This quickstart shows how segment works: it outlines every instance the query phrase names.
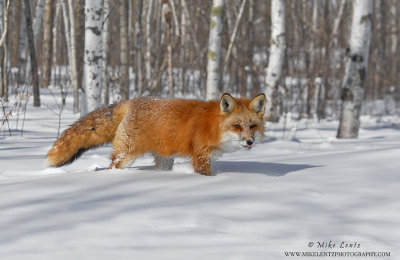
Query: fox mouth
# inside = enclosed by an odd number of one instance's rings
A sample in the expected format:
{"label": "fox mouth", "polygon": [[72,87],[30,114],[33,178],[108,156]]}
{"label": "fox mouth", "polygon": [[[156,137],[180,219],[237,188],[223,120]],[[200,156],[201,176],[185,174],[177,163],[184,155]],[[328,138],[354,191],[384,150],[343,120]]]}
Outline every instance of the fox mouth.
{"label": "fox mouth", "polygon": [[247,145],[242,145],[242,148],[243,146],[246,150],[250,150],[253,146],[254,145],[245,144]]}

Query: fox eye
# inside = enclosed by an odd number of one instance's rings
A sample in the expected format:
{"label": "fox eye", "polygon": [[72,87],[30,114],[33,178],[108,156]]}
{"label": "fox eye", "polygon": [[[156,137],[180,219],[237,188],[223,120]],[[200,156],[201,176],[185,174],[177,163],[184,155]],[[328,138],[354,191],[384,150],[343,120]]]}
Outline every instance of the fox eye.
{"label": "fox eye", "polygon": [[239,124],[234,124],[233,126],[236,128],[240,129],[241,128]]}
{"label": "fox eye", "polygon": [[250,129],[252,129],[258,126],[256,124],[252,124],[250,127]]}

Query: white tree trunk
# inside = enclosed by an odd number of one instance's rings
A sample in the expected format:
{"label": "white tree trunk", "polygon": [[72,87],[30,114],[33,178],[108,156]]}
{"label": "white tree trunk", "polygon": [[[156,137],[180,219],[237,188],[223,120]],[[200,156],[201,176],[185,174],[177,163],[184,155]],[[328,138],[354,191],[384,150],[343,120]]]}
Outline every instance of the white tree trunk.
{"label": "white tree trunk", "polygon": [[346,4],[346,0],[342,0],[340,4],[338,13],[334,21],[334,25],[332,31],[332,35],[334,35],[335,39],[336,41],[337,39],[339,28],[339,26],[343,16],[344,10],[344,8]]}
{"label": "white tree trunk", "polygon": [[[307,32],[310,34],[307,48],[309,53],[309,63],[308,70],[306,75],[307,79],[307,115],[311,118],[317,119],[318,100],[320,85],[320,79],[316,79],[314,73],[316,70],[316,64],[318,56],[318,45],[316,45],[317,41],[318,29],[318,12],[319,0],[312,0],[312,11],[311,30]],[[303,9],[305,16],[304,14],[303,18],[306,22],[306,13]],[[307,8],[306,1],[302,3],[306,5],[302,8]]]}
{"label": "white tree trunk", "polygon": [[[397,2],[397,0],[393,0],[393,2],[390,8],[391,18],[390,17],[392,31],[396,31],[397,27],[396,18],[398,14],[396,6]],[[398,34],[396,33],[392,33],[391,36],[391,50],[392,54],[396,54],[397,50],[398,38]]]}
{"label": "white tree trunk", "polygon": [[74,0],[68,0],[70,27],[70,52],[71,50],[70,59],[71,83],[73,87],[74,107],[74,113],[78,113],[79,111],[79,86],[78,79],[79,81],[78,72],[77,54],[76,41],[76,36],[75,15],[73,1]]}
{"label": "white tree trunk", "polygon": [[103,0],[85,0],[85,34],[84,69],[84,81],[87,109],[82,103],[81,107],[81,111],[84,115],[89,111],[93,111],[101,105],[101,94],[103,51],[102,24],[103,20],[102,15]]}
{"label": "white tree trunk", "polygon": [[[195,28],[194,24],[196,24],[191,21],[191,19],[187,6],[186,0],[182,0],[182,10],[184,17],[185,15],[186,22],[190,31],[190,34],[193,39],[193,43],[197,52],[200,53],[202,52],[199,45],[196,34],[194,28]],[[191,26],[192,25],[194,26]]]}
{"label": "white tree trunk", "polygon": [[52,58],[53,50],[52,52],[53,42],[52,44],[53,38],[52,32],[54,20],[54,6],[55,0],[45,0],[45,6],[43,26],[43,31],[44,29],[43,36],[42,48],[41,67],[41,78],[40,76],[41,87],[48,88],[50,84],[51,75],[51,71],[52,67],[51,66]]}
{"label": "white tree trunk", "polygon": [[360,124],[359,119],[361,110],[361,106],[364,94],[364,85],[368,68],[369,48],[371,36],[371,28],[372,18],[373,0],[354,0],[353,5],[352,27],[350,39],[350,51],[346,65],[346,69],[342,85],[342,106],[341,110],[340,123],[337,136],[339,138],[357,138]]}
{"label": "white tree trunk", "polygon": [[174,97],[174,88],[173,90],[174,84],[173,76],[172,63],[172,30],[171,11],[169,5],[169,1],[167,1],[163,3],[163,15],[165,20],[166,28],[167,48],[168,71],[169,85],[169,97],[172,98]]}
{"label": "white tree trunk", "polygon": [[[10,5],[11,2],[9,1],[7,2],[7,6],[5,9],[3,3],[1,3],[0,8],[0,47],[6,46],[7,44],[6,42],[8,30],[8,16]],[[6,54],[5,57],[7,56]],[[5,51],[6,53],[6,50]]]}
{"label": "white tree trunk", "polygon": [[[53,58],[52,63],[52,67],[55,69],[52,69],[52,74],[51,78],[53,79],[53,85],[56,86],[60,85],[57,81],[58,77],[57,76],[57,72],[59,68],[57,65],[57,54],[59,50],[58,47],[58,38],[59,34],[58,25],[60,20],[61,12],[61,5],[60,1],[56,1],[56,8],[53,26],[53,49],[52,47],[53,52],[52,56]],[[61,88],[63,105],[65,105],[65,102],[62,85]]]}
{"label": "white tree trunk", "polygon": [[254,59],[254,41],[255,37],[254,32],[255,4],[255,0],[250,0],[249,2],[248,19],[249,23],[248,24],[248,41],[247,50],[248,62],[245,69],[246,73],[247,91],[247,95],[251,95],[256,94],[253,92],[256,92],[255,86],[255,82]]}
{"label": "white tree trunk", "polygon": [[4,3],[3,1],[0,1],[0,33],[1,33],[0,35],[3,35],[4,33],[4,16],[5,12]]}
{"label": "white tree trunk", "polygon": [[[391,20],[390,18],[392,31],[397,31],[399,27],[398,26],[396,20],[398,14],[397,7],[396,5],[398,0],[393,0],[393,2],[390,8],[391,16]],[[394,58],[397,54],[398,38],[398,34],[394,33],[391,36],[391,56],[392,54]],[[397,65],[398,59],[393,59],[392,64],[392,72],[393,70],[392,77],[392,82],[396,82],[397,78]]]}
{"label": "white tree trunk", "polygon": [[285,28],[285,0],[272,0],[271,7],[271,27],[270,53],[268,66],[267,70],[265,94],[267,99],[265,116],[267,120],[276,121],[279,119],[279,112],[277,108],[277,102],[275,93],[279,83],[282,74],[282,70],[285,56],[286,43],[285,36],[286,33]]}
{"label": "white tree trunk", "polygon": [[2,6],[2,10],[0,10],[2,14],[2,25],[0,44],[0,48],[3,48],[3,57],[2,66],[1,89],[1,93],[0,97],[6,102],[8,102],[8,78],[7,71],[8,71],[7,67],[9,66],[8,61],[8,45],[7,41],[8,27],[8,22],[10,5],[11,1],[8,1],[7,4],[6,10],[4,10],[4,6]]}
{"label": "white tree trunk", "polygon": [[104,22],[103,25],[103,53],[102,76],[102,80],[103,102],[102,100],[103,105],[108,105],[110,100],[109,99],[109,90],[107,66],[107,59],[109,47],[109,32],[110,24],[109,20],[110,10],[109,0],[104,0],[103,11]]}
{"label": "white tree trunk", "polygon": [[152,44],[151,37],[151,16],[153,5],[153,0],[149,0],[148,4],[146,22],[146,53],[145,57],[146,77],[147,85],[149,88],[151,81],[152,83],[151,76],[151,47],[152,49],[151,42]]}
{"label": "white tree trunk", "polygon": [[[319,100],[320,96],[321,98],[320,92],[322,84],[321,79],[320,77],[316,78],[315,78],[313,83],[313,87],[310,99],[310,114],[311,118],[316,119],[318,118],[318,114]],[[309,86],[310,87],[311,87],[310,83]]]}
{"label": "white tree trunk", "polygon": [[221,68],[220,63],[221,57],[222,23],[222,18],[224,6],[224,0],[213,0],[213,3],[211,11],[211,18],[209,38],[208,45],[208,57],[207,70],[206,93],[206,99],[210,100],[219,99],[219,92],[221,81]]}
{"label": "white tree trunk", "polygon": [[72,70],[71,63],[72,65],[71,47],[71,43],[70,26],[69,22],[70,22],[69,16],[67,10],[67,8],[65,0],[61,0],[59,3],[61,4],[61,6],[63,17],[64,30],[67,47],[67,53],[69,68],[69,75],[72,80]]}
{"label": "white tree trunk", "polygon": [[135,27],[136,31],[135,57],[136,61],[135,65],[135,82],[136,87],[139,92],[140,96],[143,92],[142,76],[142,22],[143,0],[137,0],[136,21]]}
{"label": "white tree trunk", "polygon": [[181,0],[182,11],[181,12],[181,42],[180,61],[181,69],[180,80],[181,90],[184,96],[186,90],[185,83],[185,77],[186,67],[185,69],[186,63],[186,16],[184,12],[184,11],[186,7],[186,2],[183,0]]}
{"label": "white tree trunk", "polygon": [[[236,21],[234,26],[233,31],[231,35],[230,41],[225,57],[224,62],[224,66],[228,66],[227,65],[229,61],[233,45],[234,45],[236,38],[237,33],[241,19],[242,18],[247,0],[242,0],[242,3],[238,14],[236,18]],[[225,73],[225,68],[224,71]]]}
{"label": "white tree trunk", "polygon": [[[71,21],[70,16],[73,16],[74,14],[73,12],[68,14],[68,9],[67,5],[66,0],[60,0],[59,4],[61,5],[61,9],[62,13],[64,27],[65,39],[67,46],[68,69],[68,71],[69,77],[71,81],[71,84],[74,90],[74,113],[78,113],[79,111],[79,96],[75,92],[76,85],[74,85],[74,81],[73,79],[74,75],[72,71],[73,69],[73,65],[72,48],[71,31],[72,29],[70,23]],[[72,2],[68,2],[69,5]]]}
{"label": "white tree trunk", "polygon": [[27,65],[28,59],[29,59],[28,44],[27,32],[26,23],[26,19],[24,15],[22,13],[21,18],[21,28],[19,34],[19,45],[18,49],[19,53],[18,57],[20,62],[19,69],[19,78],[23,79],[27,78],[26,74],[29,74],[30,66]]}
{"label": "white tree trunk", "polygon": [[35,11],[35,17],[33,23],[33,30],[35,42],[35,46],[37,46],[39,33],[42,27],[43,17],[45,2],[45,0],[38,0]]}
{"label": "white tree trunk", "polygon": [[[310,33],[309,48],[310,58],[309,71],[313,71],[315,67],[316,60],[318,55],[318,52],[316,48],[316,40],[318,33],[318,12],[319,0],[313,0],[312,5],[313,3],[312,10],[312,18],[311,31],[308,32]],[[309,86],[310,88],[310,83]]]}
{"label": "white tree trunk", "polygon": [[129,18],[128,11],[129,5],[127,0],[120,0],[120,60],[121,72],[120,83],[120,88],[121,100],[125,100],[129,99],[129,28],[128,24]]}

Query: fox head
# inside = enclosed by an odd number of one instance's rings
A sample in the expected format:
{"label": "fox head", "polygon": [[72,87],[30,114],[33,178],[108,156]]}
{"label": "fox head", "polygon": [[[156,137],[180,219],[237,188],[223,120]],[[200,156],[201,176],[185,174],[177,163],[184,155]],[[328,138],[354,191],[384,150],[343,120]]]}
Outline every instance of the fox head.
{"label": "fox head", "polygon": [[220,112],[223,117],[223,121],[221,125],[222,132],[220,149],[224,152],[231,152],[241,148],[249,150],[254,146],[255,142],[261,142],[264,132],[264,122],[263,118],[265,110],[266,98],[264,94],[259,94],[251,100],[247,98],[241,98],[235,99],[230,94],[224,93],[220,100]]}

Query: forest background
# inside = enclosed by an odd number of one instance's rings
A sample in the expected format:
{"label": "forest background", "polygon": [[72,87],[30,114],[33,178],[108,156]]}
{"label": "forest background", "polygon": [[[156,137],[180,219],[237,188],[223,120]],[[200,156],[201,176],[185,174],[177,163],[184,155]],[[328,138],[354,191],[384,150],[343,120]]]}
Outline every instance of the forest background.
{"label": "forest background", "polygon": [[[369,22],[368,48],[365,79],[362,83],[362,114],[375,115],[398,114],[400,97],[399,78],[399,2],[395,0],[376,1],[320,0],[282,1],[232,0],[228,1],[172,0],[117,0],[0,0],[1,60],[1,81],[2,127],[4,131],[9,116],[16,110],[21,111],[30,97],[35,97],[35,105],[40,106],[40,88],[60,89],[61,93],[60,104],[65,104],[67,95],[74,95],[74,113],[85,114],[96,107],[143,95],[207,99],[218,98],[223,91],[238,96],[252,96],[265,91],[275,115],[268,118],[275,122],[284,116],[296,120],[304,118],[322,119],[327,118],[339,119],[345,94],[346,61],[355,59],[351,49],[352,17],[364,5],[371,11],[360,20]],[[91,84],[96,85],[94,105],[87,106]],[[98,38],[91,38],[90,33],[97,26]],[[281,52],[278,63],[273,61],[275,51]],[[84,66],[93,66],[97,66],[94,73]],[[97,56],[89,57],[93,50],[97,52]],[[280,44],[277,51],[272,46]],[[284,35],[283,41],[276,38]]]}

